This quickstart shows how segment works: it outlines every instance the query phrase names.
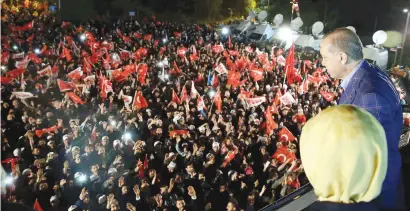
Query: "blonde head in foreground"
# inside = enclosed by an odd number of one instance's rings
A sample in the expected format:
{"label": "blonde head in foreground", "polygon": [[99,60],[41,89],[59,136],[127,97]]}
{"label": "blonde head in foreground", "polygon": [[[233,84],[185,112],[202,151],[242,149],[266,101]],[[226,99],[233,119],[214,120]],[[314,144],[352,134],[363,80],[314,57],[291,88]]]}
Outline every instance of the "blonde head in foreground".
{"label": "blonde head in foreground", "polygon": [[340,105],[328,108],[309,120],[303,129],[300,142],[300,149],[301,159],[307,176],[314,189],[319,201],[325,201],[341,203],[349,203],[368,202],[379,196],[386,175],[387,167],[387,145],[385,133],[383,128],[377,120],[369,113],[363,109],[349,105]]}

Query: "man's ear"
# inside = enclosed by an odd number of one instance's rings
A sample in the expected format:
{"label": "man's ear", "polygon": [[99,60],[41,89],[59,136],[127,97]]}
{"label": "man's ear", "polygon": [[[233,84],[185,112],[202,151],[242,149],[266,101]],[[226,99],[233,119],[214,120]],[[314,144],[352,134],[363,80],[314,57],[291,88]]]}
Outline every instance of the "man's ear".
{"label": "man's ear", "polygon": [[348,64],[348,55],[346,53],[342,52],[338,55],[340,56],[340,62],[343,66],[344,65]]}

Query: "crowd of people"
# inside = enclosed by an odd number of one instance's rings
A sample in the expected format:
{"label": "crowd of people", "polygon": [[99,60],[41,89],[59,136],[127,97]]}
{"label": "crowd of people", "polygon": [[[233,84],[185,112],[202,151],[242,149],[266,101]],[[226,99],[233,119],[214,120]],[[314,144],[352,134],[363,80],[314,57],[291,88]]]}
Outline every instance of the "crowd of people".
{"label": "crowd of people", "polygon": [[337,80],[332,80],[321,67],[319,56],[314,56],[308,61],[292,46],[289,50],[278,47],[260,49],[253,45],[236,42],[234,35],[221,35],[215,25],[185,24],[171,23],[151,17],[141,22],[92,20],[78,24],[56,20],[56,16],[49,12],[47,6],[35,5],[10,6],[2,3],[1,108],[1,160],[7,179],[2,195],[6,200],[43,210],[239,210],[253,211],[274,202],[308,183],[300,160],[298,140],[305,122],[330,105],[336,105],[342,91]]}

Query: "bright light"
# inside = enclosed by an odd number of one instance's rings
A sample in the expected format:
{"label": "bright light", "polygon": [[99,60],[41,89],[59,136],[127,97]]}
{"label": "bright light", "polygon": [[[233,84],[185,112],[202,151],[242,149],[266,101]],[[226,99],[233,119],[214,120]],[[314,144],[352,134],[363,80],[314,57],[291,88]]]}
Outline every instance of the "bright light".
{"label": "bright light", "polygon": [[15,45],[13,45],[13,49],[16,50],[19,48]]}
{"label": "bright light", "polygon": [[291,29],[287,27],[282,27],[284,28],[280,28],[278,32],[278,38],[285,41],[289,41],[288,40],[293,38],[293,34]]}
{"label": "bright light", "polygon": [[229,34],[229,29],[227,27],[223,27],[221,31],[222,34],[225,35]]}
{"label": "bright light", "polygon": [[5,184],[7,185],[11,185],[13,183],[14,179],[10,176],[8,176],[5,180]]}
{"label": "bright light", "polygon": [[1,71],[2,69],[3,71],[7,69],[6,66],[2,65],[1,67]]}
{"label": "bright light", "polygon": [[409,11],[406,7],[404,10],[403,8],[403,12],[406,13]]}
{"label": "bright light", "polygon": [[125,139],[131,139],[131,134],[129,133],[125,133],[124,136]]}
{"label": "bright light", "polygon": [[163,62],[158,62],[157,65],[159,67],[163,67],[164,66]]}
{"label": "bright light", "polygon": [[167,81],[169,79],[169,75],[167,74],[165,74],[164,77]]}
{"label": "bright light", "polygon": [[78,177],[78,181],[81,182],[85,182],[87,178],[85,174],[82,174],[82,175]]}
{"label": "bright light", "polygon": [[83,41],[87,38],[86,37],[83,33],[81,36],[80,34],[80,40]]}
{"label": "bright light", "polygon": [[212,90],[208,92],[209,97],[212,98],[215,96],[216,92],[213,90]]}
{"label": "bright light", "polygon": [[168,41],[166,40],[168,39],[164,38],[162,39],[163,43],[166,43]]}
{"label": "bright light", "polygon": [[115,122],[114,120],[110,122],[111,126],[116,126],[116,120]]}
{"label": "bright light", "polygon": [[40,54],[40,49],[37,48],[34,50],[35,54]]}

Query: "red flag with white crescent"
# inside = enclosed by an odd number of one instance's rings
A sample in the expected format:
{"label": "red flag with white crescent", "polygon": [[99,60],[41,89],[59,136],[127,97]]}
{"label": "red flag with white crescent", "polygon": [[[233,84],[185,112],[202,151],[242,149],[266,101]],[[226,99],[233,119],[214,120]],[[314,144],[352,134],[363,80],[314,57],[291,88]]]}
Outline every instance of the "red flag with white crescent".
{"label": "red flag with white crescent", "polygon": [[331,102],[333,101],[335,96],[334,94],[330,92],[326,92],[322,90],[321,89],[320,93],[326,101]]}
{"label": "red flag with white crescent", "polygon": [[279,141],[284,142],[291,142],[295,141],[296,138],[294,136],[286,127],[283,127],[279,132]]}

